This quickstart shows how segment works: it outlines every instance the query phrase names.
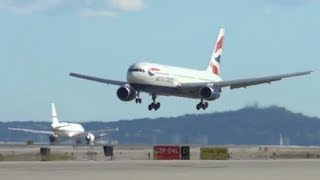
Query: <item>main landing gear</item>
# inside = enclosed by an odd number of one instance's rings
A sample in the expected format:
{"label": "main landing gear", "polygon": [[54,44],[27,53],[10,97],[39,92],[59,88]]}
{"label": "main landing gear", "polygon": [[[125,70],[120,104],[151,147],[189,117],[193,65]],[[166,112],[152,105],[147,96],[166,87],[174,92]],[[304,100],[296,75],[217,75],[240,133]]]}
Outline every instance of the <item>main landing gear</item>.
{"label": "main landing gear", "polygon": [[198,110],[202,109],[205,110],[208,106],[209,105],[208,102],[203,102],[203,99],[201,99],[201,101],[196,105],[196,109]]}
{"label": "main landing gear", "polygon": [[153,110],[151,109],[158,110],[159,109],[161,104],[158,102],[156,104],[156,100],[157,94],[152,94],[152,101],[153,101],[148,107],[149,111]]}

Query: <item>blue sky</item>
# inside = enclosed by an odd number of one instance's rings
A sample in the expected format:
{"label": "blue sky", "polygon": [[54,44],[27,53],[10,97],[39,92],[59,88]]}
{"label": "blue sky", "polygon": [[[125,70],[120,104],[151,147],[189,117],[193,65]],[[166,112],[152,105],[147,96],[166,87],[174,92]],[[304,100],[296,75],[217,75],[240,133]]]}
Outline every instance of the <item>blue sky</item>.
{"label": "blue sky", "polygon": [[[261,106],[278,105],[307,115],[320,117],[319,105],[320,79],[319,73],[320,61],[319,45],[320,39],[320,2],[315,0],[263,0],[225,1],[205,0],[198,1],[170,0],[157,1],[145,0],[81,0],[77,1],[59,0],[0,0],[0,108],[0,121],[29,120],[50,121],[50,103],[55,102],[60,120],[69,121],[89,121],[93,120],[110,121],[147,117],[176,116],[188,113],[206,113],[238,109],[251,104],[257,103]],[[196,111],[197,100],[168,97],[162,97],[158,99],[162,104],[161,110],[149,112],[146,108],[151,101],[150,95],[142,95],[143,103],[138,105],[133,102],[123,102],[117,99],[116,94],[117,87],[68,77],[70,71],[118,80],[125,80],[127,68],[134,62],[147,61],[199,69],[205,69],[209,61],[217,34],[220,27],[224,27],[226,31],[224,50],[221,60],[221,75],[223,79],[243,78],[310,70],[316,71],[311,75],[284,80],[270,84],[235,90],[224,89],[221,99],[211,102],[207,111]]]}

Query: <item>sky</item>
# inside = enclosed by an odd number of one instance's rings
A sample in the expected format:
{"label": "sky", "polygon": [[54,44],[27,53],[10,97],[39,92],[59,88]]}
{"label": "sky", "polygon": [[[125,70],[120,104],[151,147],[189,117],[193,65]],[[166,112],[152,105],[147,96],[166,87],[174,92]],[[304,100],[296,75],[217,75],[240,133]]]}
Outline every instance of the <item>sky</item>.
{"label": "sky", "polygon": [[[289,110],[311,116],[320,117],[319,103],[320,97],[320,55],[319,50],[320,34],[320,1],[314,0],[246,0],[240,1],[226,0],[222,1],[210,0],[195,1],[191,0],[80,0],[76,1],[64,0],[0,0],[0,121],[50,121],[51,112],[50,103],[55,103],[60,120],[81,122],[90,121],[115,121],[125,119],[167,117],[173,117],[186,114],[199,114],[234,110],[257,104],[262,107],[274,105],[285,107]],[[142,104],[120,101],[116,95],[117,87],[79,79],[68,76],[69,72],[74,72],[118,80],[126,80],[126,72],[129,66],[135,62],[146,61],[204,70],[208,65],[216,38],[220,27],[226,28],[223,56],[221,58],[221,77],[225,80],[263,76],[309,70],[315,71],[310,75],[283,80],[270,84],[232,90],[225,88],[217,101],[212,101],[206,111],[197,111],[195,107],[199,100],[171,97],[161,97],[157,99],[162,105],[158,111],[149,111],[147,107],[151,101],[149,94],[142,94]]]}

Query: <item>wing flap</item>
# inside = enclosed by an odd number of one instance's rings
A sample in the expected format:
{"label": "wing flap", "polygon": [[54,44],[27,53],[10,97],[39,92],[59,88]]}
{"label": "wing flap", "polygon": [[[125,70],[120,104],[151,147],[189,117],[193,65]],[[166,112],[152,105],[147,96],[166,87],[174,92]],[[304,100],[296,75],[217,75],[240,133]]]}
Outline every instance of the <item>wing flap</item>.
{"label": "wing flap", "polygon": [[122,86],[128,83],[124,81],[111,80],[102,78],[100,78],[91,76],[75,73],[70,73],[69,75],[73,77],[94,81],[102,83],[115,85]]}

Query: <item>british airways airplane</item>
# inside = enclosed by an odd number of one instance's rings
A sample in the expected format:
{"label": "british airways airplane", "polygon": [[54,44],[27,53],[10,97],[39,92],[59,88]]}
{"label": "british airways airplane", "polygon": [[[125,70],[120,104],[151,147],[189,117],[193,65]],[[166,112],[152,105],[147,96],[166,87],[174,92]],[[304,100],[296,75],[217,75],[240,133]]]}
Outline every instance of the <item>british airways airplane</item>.
{"label": "british airways airplane", "polygon": [[127,81],[120,81],[101,78],[74,73],[70,73],[70,76],[98,82],[120,86],[117,92],[118,98],[123,101],[130,101],[135,100],[136,103],[141,103],[140,92],[144,92],[150,94],[152,98],[152,102],[148,107],[149,110],[158,110],[160,107],[160,103],[155,100],[159,96],[175,96],[195,99],[199,99],[200,101],[196,106],[197,110],[203,109],[204,111],[208,106],[208,101],[216,100],[219,98],[223,88],[230,87],[230,89],[241,88],[245,88],[249,86],[278,81],[285,78],[310,74],[312,71],[297,72],[293,73],[269,76],[253,78],[228,80],[222,80],[220,76],[220,62],[222,53],[222,49],[225,30],[221,28],[208,66],[206,70],[197,70],[179,67],[144,62],[136,63],[130,66],[127,73]]}
{"label": "british airways airplane", "polygon": [[78,144],[81,143],[81,139],[83,138],[85,139],[87,144],[92,145],[93,145],[95,140],[103,136],[107,135],[107,133],[114,131],[118,131],[118,128],[92,131],[88,131],[86,132],[81,124],[77,123],[59,122],[57,115],[56,109],[54,103],[51,104],[52,112],[52,121],[51,125],[52,131],[41,130],[37,130],[20,128],[7,128],[10,130],[26,132],[40,134],[45,134],[49,135],[49,137],[50,143],[54,143],[58,141],[58,138],[74,138]]}

